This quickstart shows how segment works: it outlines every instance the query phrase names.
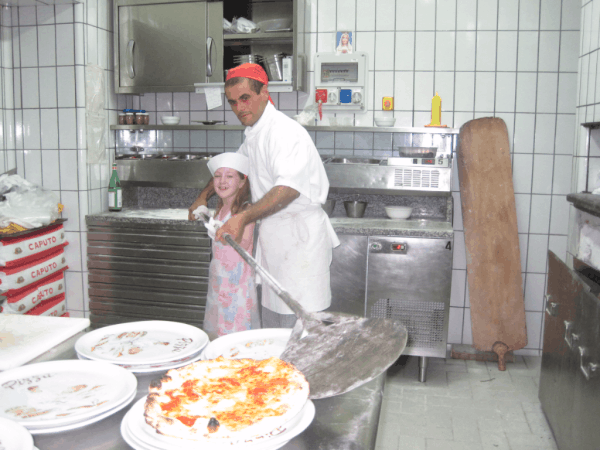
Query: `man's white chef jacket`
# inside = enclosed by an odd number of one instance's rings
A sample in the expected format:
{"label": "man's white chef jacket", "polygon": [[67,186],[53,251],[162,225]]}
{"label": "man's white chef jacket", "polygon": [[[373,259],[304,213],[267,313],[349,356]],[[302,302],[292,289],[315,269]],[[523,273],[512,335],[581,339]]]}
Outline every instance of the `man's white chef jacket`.
{"label": "man's white chef jacket", "polygon": [[[258,201],[275,186],[288,186],[299,192],[300,196],[282,210],[263,219],[260,226],[257,257],[261,264],[295,300],[299,301],[307,311],[321,311],[331,306],[330,267],[333,247],[340,244],[327,216],[320,205],[327,199],[329,183],[319,154],[307,131],[297,122],[275,109],[269,102],[262,115],[254,125],[246,128],[244,142],[238,151],[250,159],[249,177],[253,203]],[[285,314],[294,314],[271,289],[264,285],[262,305],[275,312]]]}

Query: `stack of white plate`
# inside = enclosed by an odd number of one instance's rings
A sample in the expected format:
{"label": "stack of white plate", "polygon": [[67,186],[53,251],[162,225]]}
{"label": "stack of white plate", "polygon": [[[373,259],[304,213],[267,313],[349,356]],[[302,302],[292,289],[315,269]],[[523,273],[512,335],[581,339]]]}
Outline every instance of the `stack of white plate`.
{"label": "stack of white plate", "polygon": [[32,436],[26,428],[19,424],[11,420],[0,418],[0,449],[7,450],[32,450],[35,448]]}
{"label": "stack of white plate", "polygon": [[137,389],[137,379],[133,374],[125,369],[108,363],[94,361],[62,360],[33,364],[5,371],[0,374],[0,418],[10,419],[25,427],[32,434],[40,434],[60,432],[82,427],[99,421],[126,407],[135,397]]}
{"label": "stack of white plate", "polygon": [[117,365],[134,373],[153,373],[181,367],[201,359],[201,353],[209,341],[207,334],[199,328],[182,323],[165,321],[141,321],[119,324],[100,328],[88,333],[79,339],[75,345],[77,356],[81,359],[102,361]]}
{"label": "stack of white plate", "polygon": [[271,357],[278,357],[283,353],[291,334],[292,329],[284,329],[274,328],[272,329],[260,329],[244,331],[221,336],[209,343],[204,351],[204,359],[214,359],[220,356],[231,359],[238,359],[249,358],[261,360]]}
{"label": "stack of white plate", "polygon": [[[157,434],[155,429],[146,423],[144,417],[144,405],[146,396],[134,404],[125,416],[121,424],[121,433],[125,441],[136,450],[152,450],[185,449],[220,450],[233,448],[247,450],[274,450],[283,446],[290,440],[304,431],[311,423],[315,414],[315,407],[311,400],[307,400],[303,409],[293,418],[276,429],[264,435],[238,441],[224,439],[218,442],[198,441],[190,441],[186,443],[179,439]],[[250,358],[259,360],[281,355],[290,337],[291,329],[259,329],[234,333],[222,336],[209,343],[203,352],[204,359],[213,359],[221,356],[233,359]]]}
{"label": "stack of white plate", "polygon": [[293,418],[276,429],[263,435],[237,440],[222,439],[217,442],[207,441],[187,441],[158,434],[155,429],[145,422],[144,413],[144,407],[146,396],[135,403],[125,415],[121,424],[121,435],[130,446],[137,450],[170,450],[174,449],[195,450],[221,450],[234,448],[241,450],[274,450],[283,446],[290,440],[305,430],[313,420],[315,413],[315,407],[311,400],[307,400],[303,409]]}

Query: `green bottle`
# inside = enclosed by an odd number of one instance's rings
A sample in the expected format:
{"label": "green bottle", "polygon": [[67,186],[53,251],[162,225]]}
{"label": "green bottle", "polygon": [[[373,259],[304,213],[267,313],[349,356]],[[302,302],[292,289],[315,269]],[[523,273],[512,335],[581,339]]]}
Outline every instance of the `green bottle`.
{"label": "green bottle", "polygon": [[112,173],[109,184],[108,193],[108,205],[109,211],[122,211],[122,193],[121,184],[118,176],[116,163],[113,163],[112,168]]}

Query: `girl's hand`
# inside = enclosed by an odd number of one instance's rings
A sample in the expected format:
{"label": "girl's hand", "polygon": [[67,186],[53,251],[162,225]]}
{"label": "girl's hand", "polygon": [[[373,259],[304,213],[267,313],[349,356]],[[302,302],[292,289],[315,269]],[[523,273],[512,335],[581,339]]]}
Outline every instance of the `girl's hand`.
{"label": "girl's hand", "polygon": [[234,215],[217,230],[215,240],[225,243],[227,242],[224,239],[224,234],[229,234],[233,237],[236,242],[241,243],[241,242],[246,225],[245,214],[243,213]]}

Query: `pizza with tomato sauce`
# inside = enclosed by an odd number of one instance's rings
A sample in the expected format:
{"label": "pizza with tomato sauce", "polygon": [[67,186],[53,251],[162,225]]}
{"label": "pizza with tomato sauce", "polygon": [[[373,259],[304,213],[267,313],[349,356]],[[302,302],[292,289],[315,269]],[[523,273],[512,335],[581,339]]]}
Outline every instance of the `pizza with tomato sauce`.
{"label": "pizza with tomato sauce", "polygon": [[162,378],[151,383],[145,407],[145,421],[161,434],[172,437],[193,440],[244,439],[264,435],[280,427],[295,416],[304,406],[309,396],[309,385],[302,373],[292,365],[274,357],[265,360],[243,359],[227,359],[220,357],[213,360],[200,361],[178,369],[172,369]]}

